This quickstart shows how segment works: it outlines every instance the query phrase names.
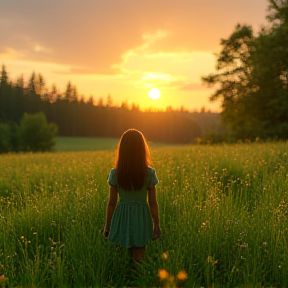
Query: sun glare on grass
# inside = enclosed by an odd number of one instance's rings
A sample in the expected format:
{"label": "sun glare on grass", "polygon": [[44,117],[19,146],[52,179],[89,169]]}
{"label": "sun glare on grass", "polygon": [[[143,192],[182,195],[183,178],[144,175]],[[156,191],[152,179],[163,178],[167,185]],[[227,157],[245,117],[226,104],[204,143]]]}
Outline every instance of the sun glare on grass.
{"label": "sun glare on grass", "polygon": [[155,88],[151,88],[153,89],[149,90],[148,94],[149,96],[152,100],[156,100],[160,98],[160,94],[161,94],[159,89]]}

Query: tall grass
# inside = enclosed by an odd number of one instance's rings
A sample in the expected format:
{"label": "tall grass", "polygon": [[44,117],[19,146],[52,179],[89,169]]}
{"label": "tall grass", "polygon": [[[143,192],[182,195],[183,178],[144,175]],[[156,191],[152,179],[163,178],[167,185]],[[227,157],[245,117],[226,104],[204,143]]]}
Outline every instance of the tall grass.
{"label": "tall grass", "polygon": [[55,151],[67,152],[86,151],[94,151],[105,150],[114,149],[114,148],[117,144],[119,140],[118,138],[110,138],[88,137],[69,137],[58,136],[56,139]]}
{"label": "tall grass", "polygon": [[[131,261],[127,251],[104,241],[102,234],[105,218],[107,195],[108,189],[106,180],[113,161],[114,153],[110,151],[40,154],[0,155],[0,275],[5,273],[7,286],[12,287],[121,287],[132,285],[143,287],[155,287],[172,283],[186,287],[288,287],[288,229],[287,225],[288,209],[287,186],[288,164],[287,143],[259,144],[222,146],[190,146],[161,148],[152,151],[152,158],[160,181],[157,190],[163,236],[159,241],[148,243],[144,260],[137,271],[131,270]],[[186,280],[177,280],[178,271],[185,271],[188,276]],[[167,271],[165,278],[161,280],[159,271]]]}

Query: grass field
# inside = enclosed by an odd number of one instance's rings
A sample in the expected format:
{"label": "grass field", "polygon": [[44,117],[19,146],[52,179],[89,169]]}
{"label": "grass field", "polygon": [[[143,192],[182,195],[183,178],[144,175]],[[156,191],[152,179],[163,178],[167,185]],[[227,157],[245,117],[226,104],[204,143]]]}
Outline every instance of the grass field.
{"label": "grass field", "polygon": [[[115,149],[118,143],[119,139],[120,138],[108,138],[86,137],[62,137],[58,136],[60,137],[56,137],[56,142],[55,149],[53,149],[57,152],[64,152],[89,151],[93,151],[108,150]],[[168,146],[168,144],[160,143],[154,143],[150,142],[149,145],[153,148],[161,147],[164,146]]]}
{"label": "grass field", "polygon": [[56,140],[55,151],[59,152],[78,151],[90,151],[109,150],[113,149],[116,147],[119,140],[118,138],[106,138],[84,137],[59,137],[61,136],[57,137],[56,136]]}
{"label": "grass field", "polygon": [[0,275],[5,274],[7,287],[177,287],[288,287],[288,218],[288,143],[271,143],[213,146],[160,147],[151,150],[152,158],[160,182],[157,186],[157,191],[163,236],[160,240],[147,245],[145,258],[138,271],[130,271],[131,263],[127,251],[111,245],[102,238],[108,189],[106,180],[114,159],[114,151],[64,152],[38,154],[0,155]]}

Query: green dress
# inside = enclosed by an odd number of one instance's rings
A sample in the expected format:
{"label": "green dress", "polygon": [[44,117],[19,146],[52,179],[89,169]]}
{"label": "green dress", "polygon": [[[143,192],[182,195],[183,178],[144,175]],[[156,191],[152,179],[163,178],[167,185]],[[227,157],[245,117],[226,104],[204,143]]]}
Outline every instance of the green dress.
{"label": "green dress", "polygon": [[145,246],[152,238],[153,234],[153,225],[150,210],[147,201],[147,191],[149,188],[154,186],[159,182],[154,169],[149,167],[146,179],[142,188],[137,191],[128,191],[119,187],[115,168],[111,169],[108,179],[108,184],[116,188],[119,194],[119,200],[112,216],[109,235],[108,238],[111,243],[118,244],[125,248]]}

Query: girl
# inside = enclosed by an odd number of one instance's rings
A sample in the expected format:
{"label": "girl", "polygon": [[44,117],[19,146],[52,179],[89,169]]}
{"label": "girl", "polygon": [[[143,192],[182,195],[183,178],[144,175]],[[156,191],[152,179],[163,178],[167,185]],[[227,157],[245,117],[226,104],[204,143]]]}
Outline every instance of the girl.
{"label": "girl", "polygon": [[[109,187],[109,198],[107,206],[107,213],[106,224],[104,232],[104,237],[108,239],[111,243],[118,244],[125,248],[129,248],[133,260],[135,264],[139,263],[144,256],[146,244],[151,240],[155,240],[159,238],[161,234],[159,223],[158,206],[155,186],[158,182],[155,170],[149,166],[150,162],[150,156],[147,143],[142,133],[135,129],[128,129],[121,137],[116,152],[115,168],[111,169],[108,179]],[[147,201],[147,193],[148,195],[148,204]]]}

